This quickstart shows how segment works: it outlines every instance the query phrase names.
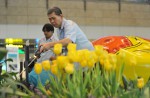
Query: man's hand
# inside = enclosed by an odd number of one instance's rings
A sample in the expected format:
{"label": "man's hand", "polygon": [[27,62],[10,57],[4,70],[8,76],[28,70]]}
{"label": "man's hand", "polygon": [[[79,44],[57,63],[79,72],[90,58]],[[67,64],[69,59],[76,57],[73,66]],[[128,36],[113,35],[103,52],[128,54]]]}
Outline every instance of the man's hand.
{"label": "man's hand", "polygon": [[40,53],[43,52],[47,51],[48,50],[52,47],[53,47],[53,43],[51,42],[47,43],[45,43],[40,45],[41,49],[40,47]]}

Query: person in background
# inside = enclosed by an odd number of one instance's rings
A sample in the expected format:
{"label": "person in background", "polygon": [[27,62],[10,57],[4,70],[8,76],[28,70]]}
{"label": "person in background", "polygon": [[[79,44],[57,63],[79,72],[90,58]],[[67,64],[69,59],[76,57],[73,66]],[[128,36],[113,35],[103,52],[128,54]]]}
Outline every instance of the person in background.
{"label": "person in background", "polygon": [[[50,24],[48,23],[44,25],[42,29],[42,30],[44,33],[45,37],[44,37],[39,40],[38,47],[40,50],[40,44],[51,42],[59,41],[58,40],[58,38],[53,35],[54,31],[54,27]],[[50,50],[41,53],[39,59],[38,57],[37,62],[41,62],[45,60],[49,60],[51,56],[54,56],[53,52],[51,51],[53,50],[48,49]]]}
{"label": "person in background", "polygon": [[52,26],[53,25],[56,29],[57,27],[57,33],[59,41],[45,43],[40,45],[41,46],[43,47],[40,50],[40,52],[47,50],[48,50],[54,46],[55,44],[60,43],[65,47],[70,43],[75,43],[77,46],[77,50],[84,49],[93,50],[94,48],[92,44],[87,38],[86,36],[77,24],[71,20],[69,20],[65,19],[60,8],[58,7],[54,7],[50,9],[49,9],[47,13],[49,20]]}
{"label": "person in background", "polygon": [[[44,33],[45,37],[40,39],[39,41],[39,45],[44,43],[53,42],[58,40],[57,37],[56,37],[53,35],[54,31],[54,27],[50,24],[48,23],[44,25],[42,30]],[[47,72],[44,70],[42,70],[41,75],[40,73],[38,78],[38,76],[35,72],[33,68],[32,70],[29,74],[29,84],[34,85],[36,87],[38,83],[39,79],[38,79],[40,76],[41,83],[44,85],[47,80],[50,80],[50,78],[48,74],[52,75],[53,76],[52,74]],[[50,60],[50,57],[54,56],[54,53],[50,50],[46,51],[41,53],[40,54],[37,60],[37,63],[40,63],[45,60]],[[40,49],[40,46],[39,47]]]}

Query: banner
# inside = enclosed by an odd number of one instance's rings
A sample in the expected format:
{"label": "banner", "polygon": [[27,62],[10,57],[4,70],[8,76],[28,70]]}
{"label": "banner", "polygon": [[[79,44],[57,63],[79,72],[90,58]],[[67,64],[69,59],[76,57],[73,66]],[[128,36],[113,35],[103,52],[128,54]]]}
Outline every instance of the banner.
{"label": "banner", "polygon": [[20,63],[19,58],[18,47],[7,46],[6,48],[8,51],[6,58],[7,59],[11,58],[12,60],[13,58],[13,62],[7,62],[7,64],[6,71],[9,72],[19,72],[20,70]]}

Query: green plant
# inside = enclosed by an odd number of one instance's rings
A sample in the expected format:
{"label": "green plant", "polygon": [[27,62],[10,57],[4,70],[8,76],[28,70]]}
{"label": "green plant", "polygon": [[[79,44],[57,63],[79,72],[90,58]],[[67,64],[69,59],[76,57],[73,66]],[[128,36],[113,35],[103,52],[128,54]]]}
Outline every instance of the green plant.
{"label": "green plant", "polygon": [[[123,73],[125,65],[124,53],[118,55],[110,54],[106,51],[102,50],[102,47],[98,46],[97,46],[95,51],[89,52],[91,51],[85,50],[87,49],[83,50],[75,51],[75,50],[71,48],[67,56],[61,56],[61,55],[56,58],[56,61],[53,61],[52,66],[51,64],[50,70],[46,70],[46,71],[50,71],[55,74],[55,77],[50,77],[50,81],[47,84],[51,86],[46,90],[52,92],[49,94],[42,89],[45,87],[42,87],[40,81],[39,84],[39,88],[47,97],[52,98],[129,98],[144,98],[148,95],[150,95],[149,93],[144,94],[148,89],[150,93],[150,88],[149,83],[144,84],[144,80],[142,77],[140,78],[135,77],[135,79],[129,80],[125,77]],[[73,71],[71,66],[74,62],[78,62],[79,68],[78,70]],[[42,67],[47,65],[43,65],[42,64],[41,69]],[[68,66],[69,63],[70,66]],[[118,64],[119,61],[119,66]],[[36,68],[37,69],[40,67]]]}
{"label": "green plant", "polygon": [[[8,98],[16,96],[20,96],[24,98],[31,98],[29,97],[35,95],[30,91],[25,86],[19,82],[16,76],[17,73],[13,73],[13,72],[11,73],[5,73],[1,75],[0,76],[0,98]],[[0,49],[0,60],[2,60],[5,56],[7,54],[7,50],[4,49]],[[2,68],[2,63],[7,63],[5,62],[12,61],[10,62],[14,61],[10,58],[8,59],[7,59],[3,61],[0,63],[0,64]],[[19,89],[18,86],[20,86],[24,88],[24,92]],[[28,93],[25,93],[26,92]]]}

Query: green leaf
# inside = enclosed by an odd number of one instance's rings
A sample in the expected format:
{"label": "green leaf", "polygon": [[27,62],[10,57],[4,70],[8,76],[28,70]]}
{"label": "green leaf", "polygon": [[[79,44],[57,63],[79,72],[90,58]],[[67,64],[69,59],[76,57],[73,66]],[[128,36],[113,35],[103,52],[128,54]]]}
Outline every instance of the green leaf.
{"label": "green leaf", "polygon": [[124,74],[122,77],[122,79],[124,87],[124,88],[126,91],[129,84],[129,82],[125,76]]}
{"label": "green leaf", "polygon": [[11,88],[6,87],[2,87],[1,89],[0,87],[0,92],[4,94],[9,94],[16,95],[24,97],[29,97],[27,98],[31,97],[31,96],[27,94],[17,90],[18,91],[13,92],[15,91]]}
{"label": "green leaf", "polygon": [[120,84],[121,79],[123,74],[124,68],[125,65],[123,64],[120,69],[119,72],[118,81]]}

